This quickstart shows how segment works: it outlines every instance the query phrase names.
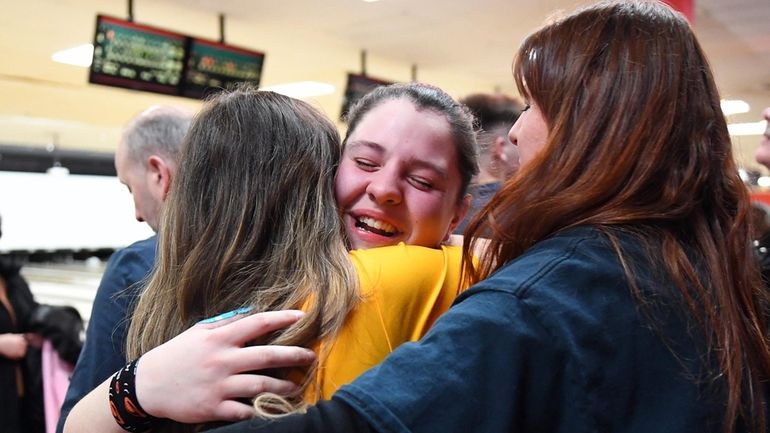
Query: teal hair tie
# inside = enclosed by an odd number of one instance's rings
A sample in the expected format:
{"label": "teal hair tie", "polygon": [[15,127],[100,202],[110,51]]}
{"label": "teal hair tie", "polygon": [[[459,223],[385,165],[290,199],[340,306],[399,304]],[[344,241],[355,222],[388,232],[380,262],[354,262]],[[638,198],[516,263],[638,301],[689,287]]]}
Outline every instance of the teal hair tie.
{"label": "teal hair tie", "polygon": [[254,309],[251,307],[242,307],[237,309],[226,312],[210,318],[204,319],[198,322],[198,324],[208,324],[213,323],[224,320],[229,319],[236,316],[250,313]]}

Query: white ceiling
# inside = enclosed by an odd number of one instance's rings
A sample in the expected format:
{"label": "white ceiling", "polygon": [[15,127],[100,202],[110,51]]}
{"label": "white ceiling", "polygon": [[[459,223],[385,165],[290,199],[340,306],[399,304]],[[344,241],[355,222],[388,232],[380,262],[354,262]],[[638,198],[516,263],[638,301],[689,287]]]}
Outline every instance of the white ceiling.
{"label": "white ceiling", "polygon": [[[356,0],[134,0],[135,21],[203,37],[219,38],[218,13],[226,14],[226,42],[267,52],[262,85],[271,85],[303,80],[325,81],[338,87],[336,93],[311,100],[333,118],[338,116],[346,73],[360,71],[360,50],[367,49],[367,72],[372,76],[400,82],[411,79],[412,64],[417,66],[417,78],[443,87],[457,97],[479,91],[515,93],[510,74],[511,58],[522,38],[558,9],[569,10],[586,1],[552,0],[383,0],[373,3]],[[150,104],[162,102],[198,107],[195,101],[87,84],[87,70],[50,61],[52,52],[91,41],[97,12],[126,18],[128,1],[106,0],[0,0],[0,131],[0,143],[45,145],[53,141],[62,147],[112,150],[124,121]],[[760,121],[761,109],[770,103],[770,0],[695,0],[695,29],[715,70],[716,79],[724,97],[746,100],[752,106],[751,112],[730,119],[739,122]],[[756,166],[751,155],[759,140],[757,136],[735,138],[740,162],[750,167]]]}

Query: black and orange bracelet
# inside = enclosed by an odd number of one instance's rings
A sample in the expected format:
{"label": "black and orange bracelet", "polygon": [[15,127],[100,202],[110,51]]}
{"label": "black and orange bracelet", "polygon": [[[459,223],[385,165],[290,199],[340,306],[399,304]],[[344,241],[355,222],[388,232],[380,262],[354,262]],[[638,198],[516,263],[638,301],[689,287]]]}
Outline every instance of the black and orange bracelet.
{"label": "black and orange bracelet", "polygon": [[136,370],[138,363],[139,357],[119,370],[113,376],[109,388],[109,396],[110,408],[113,416],[120,427],[129,432],[145,432],[151,429],[161,420],[148,414],[142,408],[136,396],[135,387]]}

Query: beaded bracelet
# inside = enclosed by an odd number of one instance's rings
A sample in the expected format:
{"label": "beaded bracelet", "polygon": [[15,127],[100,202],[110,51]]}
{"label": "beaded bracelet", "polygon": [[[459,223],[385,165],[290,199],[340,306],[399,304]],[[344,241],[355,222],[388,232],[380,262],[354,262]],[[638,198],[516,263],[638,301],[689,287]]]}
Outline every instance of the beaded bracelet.
{"label": "beaded bracelet", "polygon": [[139,358],[138,358],[119,370],[114,374],[110,383],[109,392],[109,399],[111,411],[114,418],[120,427],[129,432],[146,432],[156,425],[160,419],[147,414],[142,408],[136,396],[135,387],[136,369],[138,364]]}

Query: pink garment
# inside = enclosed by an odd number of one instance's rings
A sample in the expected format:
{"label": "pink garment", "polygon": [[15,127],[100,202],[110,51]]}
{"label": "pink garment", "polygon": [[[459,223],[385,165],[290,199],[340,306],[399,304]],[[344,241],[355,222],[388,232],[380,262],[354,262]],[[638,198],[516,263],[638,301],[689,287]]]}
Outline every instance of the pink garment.
{"label": "pink garment", "polygon": [[60,415],[60,411],[69,383],[69,379],[74,367],[69,363],[61,359],[58,354],[54,349],[50,341],[46,339],[43,341],[42,352],[42,378],[46,433],[55,433],[58,420]]}

